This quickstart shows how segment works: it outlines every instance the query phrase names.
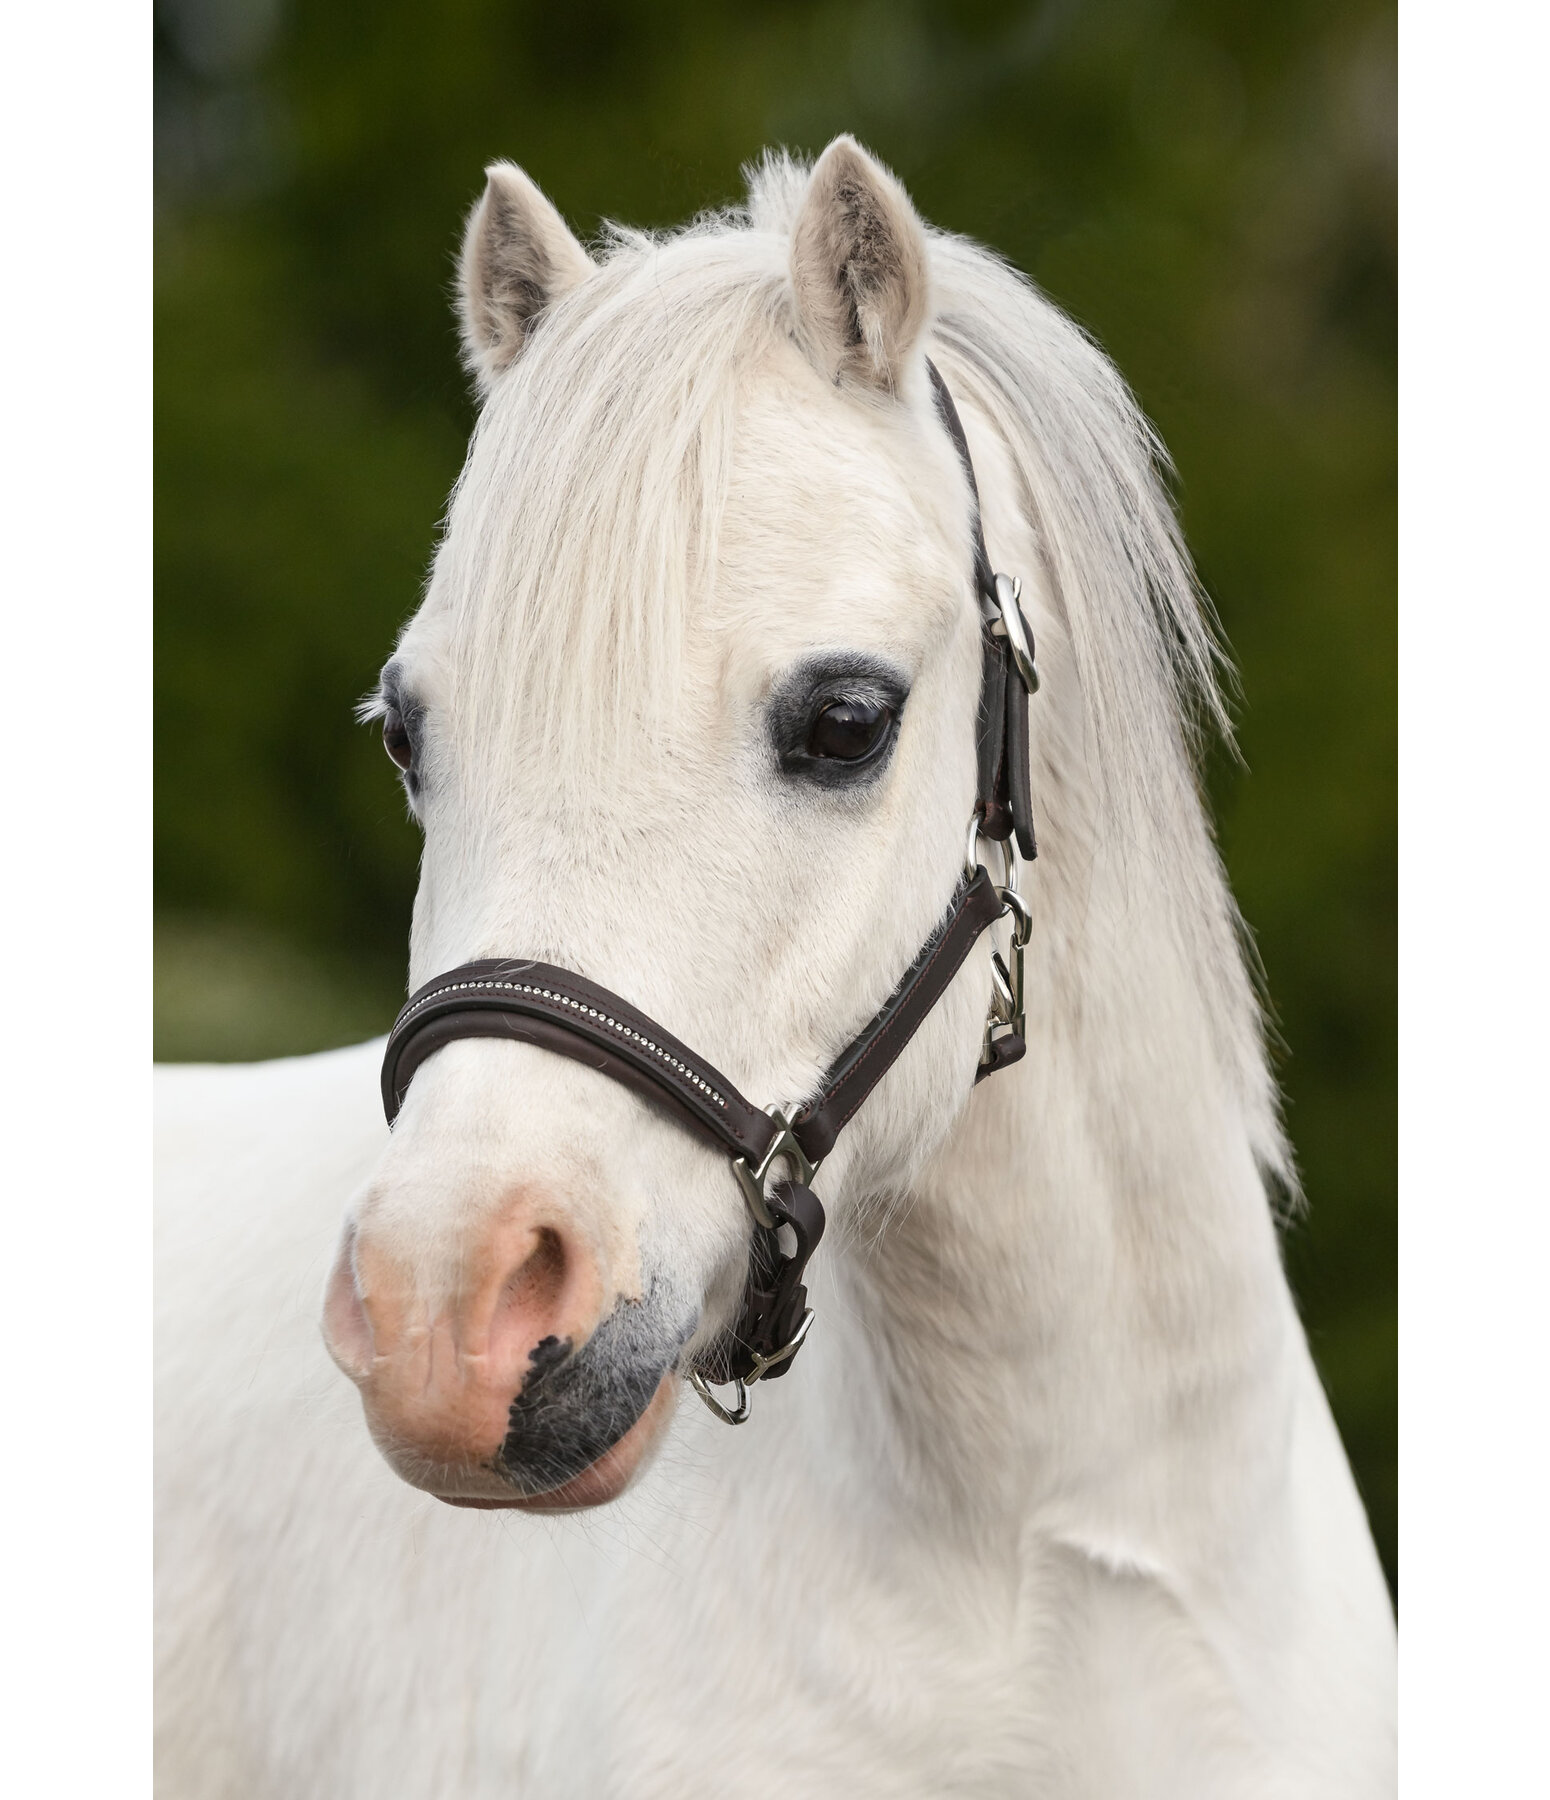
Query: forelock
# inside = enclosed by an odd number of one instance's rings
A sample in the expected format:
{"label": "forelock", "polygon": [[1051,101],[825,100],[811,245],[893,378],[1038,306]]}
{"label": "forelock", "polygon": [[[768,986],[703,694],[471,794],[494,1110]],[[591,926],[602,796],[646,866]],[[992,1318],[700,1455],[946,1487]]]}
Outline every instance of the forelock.
{"label": "forelock", "polygon": [[664,239],[612,227],[597,270],[538,324],[523,358],[492,388],[453,500],[429,598],[431,608],[450,611],[453,688],[481,742],[494,746],[515,705],[524,721],[524,744],[579,781],[589,778],[626,724],[638,731],[643,713],[676,691],[682,645],[714,574],[738,386],[787,327],[786,244],[740,211],[702,220]]}

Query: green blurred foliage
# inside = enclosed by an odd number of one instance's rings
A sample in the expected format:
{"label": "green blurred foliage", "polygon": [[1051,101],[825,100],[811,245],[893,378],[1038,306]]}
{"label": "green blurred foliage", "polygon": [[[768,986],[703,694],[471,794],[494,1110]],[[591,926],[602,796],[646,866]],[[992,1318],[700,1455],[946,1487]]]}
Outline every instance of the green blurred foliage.
{"label": "green blurred foliage", "polygon": [[442,1],[166,0],[158,16],[157,880],[165,911],[157,1043],[166,1054],[228,1056],[309,1048],[387,1023],[399,994],[417,845],[376,743],[350,717],[415,600],[471,419],[447,303],[458,225],[494,155],[523,162],[584,234],[606,216],[663,226],[740,195],[739,164],[773,142],[815,152],[841,128],[855,132],[901,174],[926,218],[990,243],[1034,277],[1109,348],[1173,450],[1184,523],[1242,669],[1241,767],[1220,754],[1208,772],[1231,876],[1262,953],[1282,1044],[1280,1068],[1311,1206],[1287,1238],[1295,1284],[1392,1580],[1395,1568],[1395,677],[1394,20],[1390,0],[904,0],[765,0]]}
{"label": "green blurred foliage", "polygon": [[384,1005],[383,985],[375,970],[363,971],[349,958],[308,949],[248,921],[228,917],[182,916],[161,912],[155,924],[155,1047],[158,1060],[251,1060],[301,1054],[365,1040],[381,1030]]}

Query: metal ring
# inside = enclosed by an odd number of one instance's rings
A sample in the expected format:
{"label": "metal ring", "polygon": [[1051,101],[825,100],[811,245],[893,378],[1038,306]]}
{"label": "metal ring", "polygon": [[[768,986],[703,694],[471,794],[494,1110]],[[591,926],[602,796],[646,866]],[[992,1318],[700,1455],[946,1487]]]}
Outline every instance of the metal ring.
{"label": "metal ring", "polygon": [[[1005,840],[987,840],[998,843],[1003,863],[1003,887],[1015,893],[1020,891],[1020,872],[1021,860],[1016,850],[1014,840],[1010,837]],[[976,811],[970,815],[965,851],[965,875],[971,881],[983,865],[979,858],[980,821]]]}
{"label": "metal ring", "polygon": [[1027,904],[1015,886],[998,887],[997,893],[1002,909],[1002,917],[1010,912],[1015,915],[1013,943],[1019,947],[1026,946],[1032,935],[1032,916]]}
{"label": "metal ring", "polygon": [[704,1376],[696,1369],[691,1369],[688,1376],[689,1383],[708,1408],[723,1422],[734,1425],[744,1423],[750,1415],[751,1407],[747,1387],[741,1378],[734,1378],[732,1384],[735,1388],[737,1404],[735,1410],[728,1409],[716,1398]]}
{"label": "metal ring", "polygon": [[792,1357],[803,1345],[812,1325],[814,1314],[810,1308],[804,1311],[801,1322],[789,1342],[768,1355],[752,1352],[754,1368],[746,1377],[733,1377],[731,1382],[736,1394],[735,1410],[725,1407],[711,1390],[711,1385],[698,1369],[690,1369],[687,1379],[690,1385],[710,1410],[724,1422],[736,1425],[746,1421],[751,1411],[751,1398],[748,1390],[771,1370]]}
{"label": "metal ring", "polygon": [[979,817],[977,812],[972,812],[969,819],[966,843],[964,868],[966,877],[971,880],[976,876],[981,865],[978,857]]}

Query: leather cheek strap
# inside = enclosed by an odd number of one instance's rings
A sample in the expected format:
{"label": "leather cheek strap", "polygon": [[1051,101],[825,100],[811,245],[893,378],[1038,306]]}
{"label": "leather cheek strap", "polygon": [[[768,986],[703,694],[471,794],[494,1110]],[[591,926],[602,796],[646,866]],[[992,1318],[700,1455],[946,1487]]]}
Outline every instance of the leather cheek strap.
{"label": "leather cheek strap", "polygon": [[1005,746],[1006,789],[1011,828],[1023,860],[1031,862],[1036,858],[1037,849],[1032,816],[1029,733],[1029,692],[1021,680],[1012,675],[1006,681]]}
{"label": "leather cheek strap", "polygon": [[1007,727],[1007,649],[1005,641],[992,635],[987,627],[982,630],[982,682],[977,727],[977,809],[982,835],[1002,842],[1011,834],[1012,822],[1009,810],[999,798],[1004,786]]}
{"label": "leather cheek strap", "polygon": [[[1015,835],[1022,858],[1032,861],[1036,854],[1030,788],[1028,711],[1029,690],[1012,662],[1006,638],[990,628],[1003,609],[983,532],[978,487],[964,429],[952,396],[934,363],[926,359],[938,413],[958,453],[972,501],[973,571],[976,590],[987,621],[983,630],[982,688],[977,726],[978,778],[977,814],[983,836],[1002,842]],[[1031,648],[1032,640],[1023,619],[1021,626]],[[1016,611],[1019,603],[1013,598],[1008,604]]]}
{"label": "leather cheek strap", "polygon": [[987,870],[980,866],[973,878],[959,887],[945,921],[901,981],[891,998],[830,1068],[817,1096],[800,1109],[793,1122],[793,1134],[807,1157],[815,1164],[828,1154],[839,1134],[899,1055],[955,977],[976,940],[1000,915],[1001,903]]}

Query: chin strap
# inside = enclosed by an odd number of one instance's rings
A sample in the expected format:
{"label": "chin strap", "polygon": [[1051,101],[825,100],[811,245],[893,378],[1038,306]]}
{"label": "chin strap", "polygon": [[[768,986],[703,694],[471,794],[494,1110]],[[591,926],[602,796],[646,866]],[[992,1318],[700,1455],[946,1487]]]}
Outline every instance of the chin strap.
{"label": "chin strap", "polygon": [[[802,1278],[825,1229],[824,1209],[809,1183],[836,1140],[949,986],[977,939],[996,919],[1012,915],[1011,965],[992,954],[993,993],[976,1081],[1023,1056],[1023,954],[1032,922],[1017,887],[1015,846],[1029,860],[1035,853],[1029,794],[1028,700],[1039,684],[1016,580],[992,572],[980,522],[978,492],[962,424],[940,373],[927,361],[938,409],[961,457],[974,503],[974,574],[983,621],[983,683],[978,720],[978,797],[970,827],[965,872],[938,927],[879,1012],[831,1065],[814,1095],[793,1111],[756,1107],[720,1072],[628,1002],[584,976],[543,962],[505,959],[474,961],[435,978],[411,995],[389,1034],[382,1070],[382,1099],[389,1124],[395,1120],[416,1070],[441,1047],[460,1038],[489,1037],[533,1043],[591,1067],[667,1108],[687,1127],[729,1156],[755,1223],[740,1318],[689,1370],[690,1383],[718,1416],[734,1424],[748,1417],[748,1386],[785,1374],[812,1324]],[[981,835],[1002,844],[1006,884],[996,885],[976,854]],[[710,1388],[731,1382],[736,1405],[727,1408]]]}

